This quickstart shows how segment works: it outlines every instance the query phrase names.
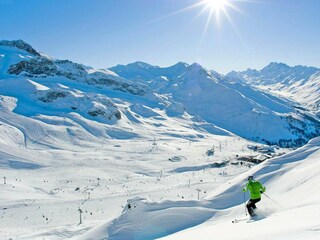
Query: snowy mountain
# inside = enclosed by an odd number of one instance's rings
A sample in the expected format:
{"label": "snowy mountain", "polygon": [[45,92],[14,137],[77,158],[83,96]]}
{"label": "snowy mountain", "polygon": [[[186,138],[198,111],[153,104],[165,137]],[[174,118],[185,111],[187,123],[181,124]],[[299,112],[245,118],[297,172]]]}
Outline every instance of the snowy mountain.
{"label": "snowy mountain", "polygon": [[315,67],[297,66],[291,67],[283,63],[278,63],[274,62],[259,71],[250,69],[242,72],[230,72],[227,76],[228,78],[250,84],[271,92],[275,94],[280,95],[286,98],[290,97],[293,100],[301,104],[301,106],[309,109],[314,112],[319,114],[320,93],[320,69]]}
{"label": "snowy mountain", "polygon": [[188,64],[181,62],[169,67],[166,67],[162,68],[158,66],[153,66],[149,64],[142,62],[136,62],[126,65],[118,65],[114,67],[108,68],[112,71],[125,78],[129,79],[140,80],[138,79],[143,80],[145,81],[161,77],[163,77],[171,79],[180,75],[185,71],[188,66]]}
{"label": "snowy mountain", "polygon": [[[182,63],[166,68],[155,67],[142,62],[112,70],[96,69],[66,60],[55,59],[41,53],[22,40],[14,41],[0,41],[0,167],[1,171],[0,196],[0,239],[38,240],[89,239],[127,240],[140,239],[149,240],[162,237],[177,239],[209,239],[198,232],[208,232],[210,238],[215,235],[231,239],[240,227],[245,229],[241,237],[248,236],[249,228],[245,224],[233,225],[230,220],[244,217],[242,192],[238,192],[248,174],[255,174],[266,186],[271,196],[283,196],[274,199],[286,208],[280,209],[269,201],[268,208],[263,207],[265,198],[259,207],[264,218],[255,223],[258,229],[255,240],[268,232],[273,239],[277,239],[277,232],[292,239],[292,233],[298,234],[303,239],[315,239],[319,233],[314,209],[319,201],[317,192],[314,187],[318,181],[319,138],[314,139],[305,146],[286,155],[291,149],[265,145],[264,143],[276,143],[285,147],[302,145],[315,136],[319,136],[319,123],[312,111],[295,107],[297,103],[237,80],[233,81],[213,71],[209,71],[198,64],[189,65]],[[272,221],[290,223],[288,228],[273,228]],[[218,232],[231,227],[236,229],[227,233]],[[308,218],[303,224],[299,223],[301,218]]]}
{"label": "snowy mountain", "polygon": [[[0,94],[5,97],[13,97],[17,103],[15,108],[10,111],[45,122],[46,116],[64,117],[76,122],[89,120],[103,124],[125,126],[130,129],[141,128],[139,118],[149,118],[157,116],[155,109],[163,110],[167,120],[172,117],[180,119],[190,121],[190,125],[195,125],[192,116],[197,116],[209,126],[204,132],[215,133],[219,127],[250,140],[283,146],[299,146],[305,143],[311,138],[319,135],[320,124],[312,115],[305,111],[296,111],[292,103],[251,87],[243,83],[227,81],[222,75],[207,70],[197,63],[190,65],[179,63],[170,67],[162,68],[144,63],[138,62],[124,66],[119,65],[111,69],[118,73],[114,73],[110,70],[98,70],[66,60],[58,60],[40,54],[28,44],[20,41],[0,41],[1,67]],[[289,67],[272,65],[261,71],[264,73],[270,71]],[[21,86],[21,91],[16,91],[15,85]],[[306,71],[310,75],[314,68]],[[110,134],[101,134],[105,137],[110,137]],[[102,132],[96,128],[93,132]],[[125,133],[133,136],[137,134]]]}
{"label": "snowy mountain", "polygon": [[[319,135],[319,122],[304,112],[298,112],[292,107],[293,103],[256,89],[251,87],[247,83],[232,82],[213,71],[208,71],[200,65],[196,63],[186,67],[183,72],[178,71],[176,75],[168,74],[163,76],[157,75],[148,76],[143,73],[149,69],[154,69],[161,70],[161,68],[139,63],[134,63],[126,66],[122,66],[120,71],[116,67],[111,69],[116,71],[120,76],[125,77],[132,71],[131,79],[134,81],[144,75],[145,84],[158,93],[164,94],[174,101],[180,103],[185,110],[192,115],[198,116],[207,121],[243,137],[257,141],[261,141],[284,146],[300,144],[311,137]],[[305,122],[309,127],[305,128]]]}
{"label": "snowy mountain", "polygon": [[[123,139],[147,136],[156,136],[155,127],[159,130],[159,135],[175,133],[177,137],[193,138],[202,134],[218,133],[230,135],[229,132],[204,121],[193,121],[191,116],[186,113],[181,105],[173,101],[169,101],[167,97],[156,93],[145,84],[137,83],[123,78],[108,70],[96,70],[89,67],[66,60],[60,60],[41,55],[28,44],[19,40],[10,42],[5,41],[0,42],[0,82],[1,112],[0,117],[2,121],[22,131],[26,138],[43,145],[63,148],[65,140],[72,141],[79,145],[89,146],[94,142],[101,142],[101,138],[116,138]],[[186,130],[166,129],[166,120],[176,122],[176,126],[183,125]],[[34,124],[40,128],[34,134],[33,129],[28,126]],[[173,116],[181,116],[178,118],[171,118]],[[30,144],[26,139],[25,145]],[[195,129],[189,132],[188,128]],[[170,113],[170,117],[166,113]]]}

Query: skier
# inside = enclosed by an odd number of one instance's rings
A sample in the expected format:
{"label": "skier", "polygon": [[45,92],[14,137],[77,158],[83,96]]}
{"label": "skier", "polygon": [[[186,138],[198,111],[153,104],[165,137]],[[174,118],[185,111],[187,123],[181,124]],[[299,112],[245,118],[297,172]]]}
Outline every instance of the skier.
{"label": "skier", "polygon": [[255,208],[256,210],[256,206],[255,204],[261,200],[261,193],[265,192],[266,190],[266,188],[259,182],[254,180],[253,176],[249,176],[248,179],[248,183],[247,183],[245,188],[242,189],[243,192],[247,192],[249,189],[250,193],[250,199],[247,204],[246,206],[248,210],[248,212],[251,217],[254,216],[255,216],[254,211]]}

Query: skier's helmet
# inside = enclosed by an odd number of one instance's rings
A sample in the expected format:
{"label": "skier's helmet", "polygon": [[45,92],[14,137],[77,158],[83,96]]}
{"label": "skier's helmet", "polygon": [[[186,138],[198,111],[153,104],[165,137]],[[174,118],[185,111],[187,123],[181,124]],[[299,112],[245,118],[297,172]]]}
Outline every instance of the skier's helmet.
{"label": "skier's helmet", "polygon": [[254,178],[251,174],[248,178],[248,181],[253,181],[254,179]]}

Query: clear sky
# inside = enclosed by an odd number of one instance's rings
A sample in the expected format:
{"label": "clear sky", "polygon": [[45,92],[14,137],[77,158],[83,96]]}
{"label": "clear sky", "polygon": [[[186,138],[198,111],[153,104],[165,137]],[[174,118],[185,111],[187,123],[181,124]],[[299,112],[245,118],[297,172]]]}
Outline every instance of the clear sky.
{"label": "clear sky", "polygon": [[225,8],[232,22],[232,24],[222,12],[219,24],[214,16],[204,32],[210,11],[206,10],[201,14],[204,4],[175,14],[171,14],[203,0],[0,0],[0,39],[22,39],[31,44],[34,48],[51,56],[61,59],[67,59],[98,68],[105,68],[120,64],[125,64],[136,61],[142,61],[161,66],[168,66],[180,61],[189,63],[198,62],[207,68],[223,73],[233,70],[244,70],[249,67],[260,69],[272,61],[284,62],[290,65],[307,65],[320,67],[320,0],[229,0],[239,11],[229,7]]}

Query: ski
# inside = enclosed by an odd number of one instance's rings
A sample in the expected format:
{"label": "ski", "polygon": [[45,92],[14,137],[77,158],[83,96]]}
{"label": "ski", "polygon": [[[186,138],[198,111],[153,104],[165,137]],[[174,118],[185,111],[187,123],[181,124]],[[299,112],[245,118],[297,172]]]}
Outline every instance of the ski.
{"label": "ski", "polygon": [[244,219],[236,219],[232,220],[232,223],[238,223],[239,222],[249,220],[246,218],[242,218]]}

